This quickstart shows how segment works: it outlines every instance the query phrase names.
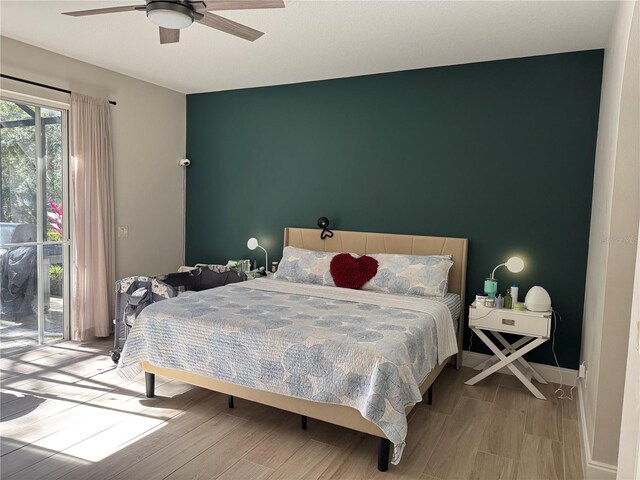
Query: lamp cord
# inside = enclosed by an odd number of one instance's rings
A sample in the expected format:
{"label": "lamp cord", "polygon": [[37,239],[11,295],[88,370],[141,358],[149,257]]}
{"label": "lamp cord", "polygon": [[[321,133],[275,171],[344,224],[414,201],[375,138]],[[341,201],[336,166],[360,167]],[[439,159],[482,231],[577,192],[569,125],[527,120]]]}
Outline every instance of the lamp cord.
{"label": "lamp cord", "polygon": [[[474,332],[471,328],[470,330],[471,332],[470,343],[468,348],[468,352],[472,354],[472,350],[471,350],[473,342]],[[491,314],[492,310],[493,309],[487,309],[489,310],[488,313],[487,313],[481,317],[477,317],[474,319],[478,320],[486,317]]]}
{"label": "lamp cord", "polygon": [[[473,329],[470,329],[471,333],[469,346],[467,351],[470,353],[468,354],[472,353],[472,347],[473,343],[474,333]],[[490,314],[492,310],[490,309],[489,308],[489,312],[484,315],[484,316],[475,318],[478,320],[484,318]]]}
{"label": "lamp cord", "polygon": [[563,377],[562,373],[561,368],[558,361],[555,349],[555,341],[557,325],[558,317],[561,321],[562,319],[561,315],[554,308],[552,311],[554,327],[552,337],[552,351],[555,361],[560,377],[560,382],[558,388],[554,392],[554,393],[558,399],[564,399],[573,400],[573,391],[576,386],[577,382],[572,385],[567,396],[563,388]]}

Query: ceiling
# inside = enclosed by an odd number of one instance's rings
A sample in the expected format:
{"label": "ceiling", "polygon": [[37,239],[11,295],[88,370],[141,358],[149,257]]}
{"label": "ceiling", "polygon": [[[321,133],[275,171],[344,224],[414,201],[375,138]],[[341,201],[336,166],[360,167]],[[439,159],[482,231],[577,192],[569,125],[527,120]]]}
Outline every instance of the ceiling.
{"label": "ceiling", "polygon": [[265,32],[264,36],[252,43],[197,24],[182,31],[180,44],[159,45],[157,28],[140,11],[76,18],[60,15],[60,12],[121,5],[144,4],[143,0],[89,1],[2,1],[0,5],[0,34],[9,37],[184,93],[195,93],[291,83],[446,65],[600,48],[605,45],[616,6],[615,2],[593,1],[379,1],[314,1],[286,0],[286,9],[216,12],[221,15]]}

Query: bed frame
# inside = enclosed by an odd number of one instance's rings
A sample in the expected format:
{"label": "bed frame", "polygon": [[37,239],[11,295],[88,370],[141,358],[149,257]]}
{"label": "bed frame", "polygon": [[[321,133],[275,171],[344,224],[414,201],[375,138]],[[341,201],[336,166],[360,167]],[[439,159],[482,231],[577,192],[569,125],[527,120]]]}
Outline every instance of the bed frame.
{"label": "bed frame", "polygon": [[[458,354],[452,357],[451,363],[460,368],[462,361],[462,343],[465,320],[464,300],[467,262],[467,239],[455,238],[340,231],[333,231],[334,235],[322,240],[318,229],[284,228],[284,245],[319,251],[336,252],[347,252],[360,254],[387,253],[426,255],[450,254],[454,262],[449,274],[448,290],[461,296],[461,310],[457,333],[458,347]],[[143,366],[145,373],[147,397],[154,397],[155,378],[156,374],[229,395],[229,407],[233,409],[233,397],[238,397],[302,415],[302,428],[307,429],[307,416],[316,419],[380,437],[378,453],[378,469],[383,472],[388,469],[390,442],[376,425],[362,417],[359,411],[348,406],[319,403],[241,386],[175,369],[160,368],[144,361]],[[431,402],[431,386],[446,365],[443,363],[435,367],[420,387],[420,391],[423,396],[427,393],[427,402]],[[407,414],[412,410],[413,406],[406,408]]]}

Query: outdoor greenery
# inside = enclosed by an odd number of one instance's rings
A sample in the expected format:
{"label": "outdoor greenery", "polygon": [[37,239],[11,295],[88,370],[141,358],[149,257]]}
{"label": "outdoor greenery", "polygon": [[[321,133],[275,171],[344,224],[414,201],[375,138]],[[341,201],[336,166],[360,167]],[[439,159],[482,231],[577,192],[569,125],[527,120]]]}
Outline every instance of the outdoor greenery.
{"label": "outdoor greenery", "polygon": [[36,180],[37,170],[35,121],[42,121],[43,126],[41,139],[46,167],[46,184],[47,240],[61,240],[63,189],[62,178],[63,172],[61,125],[58,120],[61,116],[61,112],[53,109],[40,108],[40,114],[38,119],[38,110],[35,106],[20,104],[10,101],[0,100],[0,121],[3,125],[0,129],[0,193],[1,199],[0,222],[25,223],[35,224],[37,219],[36,198]]}
{"label": "outdoor greenery", "polygon": [[51,295],[61,297],[63,292],[63,270],[62,266],[55,264],[49,266],[50,284],[50,291]]}

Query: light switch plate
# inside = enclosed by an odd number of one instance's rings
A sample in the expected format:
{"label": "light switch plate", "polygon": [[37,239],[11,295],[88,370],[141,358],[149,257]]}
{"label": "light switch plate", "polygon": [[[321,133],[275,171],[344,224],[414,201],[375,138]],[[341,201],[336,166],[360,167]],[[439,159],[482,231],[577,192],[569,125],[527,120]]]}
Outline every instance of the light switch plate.
{"label": "light switch plate", "polygon": [[128,225],[119,225],[118,230],[118,237],[121,238],[128,238],[129,236],[129,229]]}

